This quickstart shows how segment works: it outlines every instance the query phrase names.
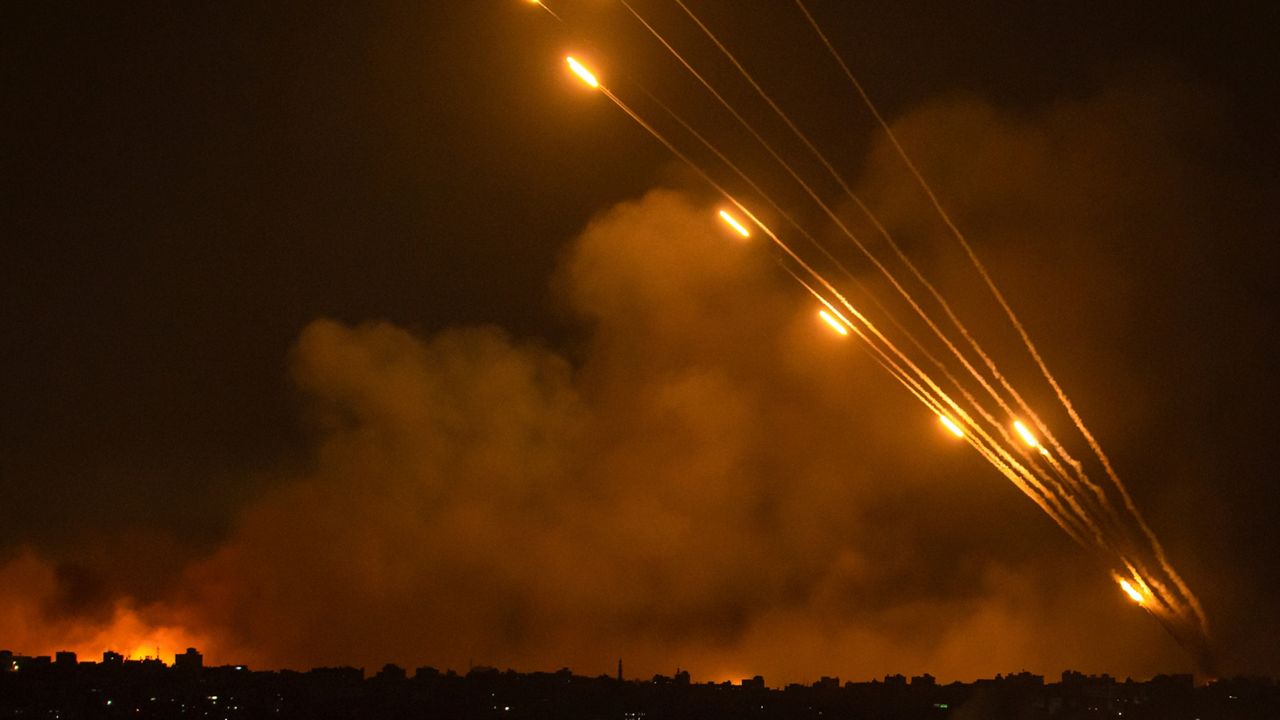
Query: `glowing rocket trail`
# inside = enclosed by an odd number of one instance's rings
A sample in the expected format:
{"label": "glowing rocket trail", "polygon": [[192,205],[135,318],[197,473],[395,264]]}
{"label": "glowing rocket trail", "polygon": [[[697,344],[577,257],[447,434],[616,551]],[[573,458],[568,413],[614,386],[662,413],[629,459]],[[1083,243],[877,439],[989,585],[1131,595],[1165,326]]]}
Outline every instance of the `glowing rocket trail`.
{"label": "glowing rocket trail", "polygon": [[[944,403],[971,425],[973,421],[925,375],[920,379],[938,393],[938,399],[891,357],[855,324],[838,311],[822,294],[784,264],[783,269],[829,311],[829,316],[836,319],[864,341],[861,345],[885,370],[926,406],[941,416],[947,413]],[[989,447],[990,439],[981,429],[975,426],[977,433],[976,437],[963,436],[985,459],[1031,499],[1070,537],[1083,546],[1084,542],[1073,526],[1060,516],[1060,510],[1049,505],[1040,492],[1033,489],[1034,478],[1029,478],[1026,470],[997,446]],[[836,292],[840,302],[871,331],[878,335],[878,331]],[[901,356],[891,343],[887,343],[888,347]],[[904,357],[904,361],[910,366],[910,360]]]}
{"label": "glowing rocket trail", "polygon": [[[918,351],[946,376],[949,382],[963,393],[967,400],[976,405],[976,401],[950,372],[889,310],[870,289],[807,230],[749,175],[728,157],[719,148],[662,101],[651,93],[641,88],[648,98],[726,166],[732,172],[745,183],[785,221],[849,280]],[[999,425],[993,418],[986,418],[994,427]],[[642,17],[636,15],[637,20],[649,27]],[[760,224],[759,220],[753,216],[753,222]],[[747,125],[745,126],[754,133],[754,129]],[[661,36],[657,36],[659,40],[665,43]],[[691,67],[690,72],[697,74]],[[766,145],[771,153],[773,149]]]}
{"label": "glowing rocket trail", "polygon": [[1026,427],[1019,419],[1012,424],[1014,429],[1028,447],[1035,448],[1039,447],[1039,443],[1037,439]]}
{"label": "glowing rocket trail", "polygon": [[[1062,487],[1054,483],[1054,490],[1050,491],[1036,479],[1032,473],[1015,461],[1002,450],[1000,445],[981,432],[983,439],[992,446],[986,447],[971,439],[971,443],[987,459],[1030,497],[1034,501],[1070,536],[1082,546],[1087,545],[1073,526],[1077,526],[1084,530],[1087,526],[1095,536],[1100,533],[1072,497],[1067,494],[1066,501],[1070,508],[1070,512],[1062,504]],[[719,94],[671,45],[628,4],[623,0],[623,4],[639,22],[673,54],[704,86],[757,140],[792,177],[805,188],[817,203],[839,224],[838,220],[799,176],[773,149],[745,119],[731,106]],[[675,113],[650,94],[651,99],[711,151],[764,198],[803,235],[811,241],[819,250],[851,279],[860,286],[859,282],[797,223],[788,215],[750,178],[699,133]],[[951,374],[940,361],[935,358],[886,310],[886,315],[945,375],[962,393],[967,401],[971,403],[990,424],[1004,435],[1004,430]],[[878,361],[919,399],[940,414],[944,414],[942,409],[928,396],[923,388],[918,386],[905,375],[906,371],[886,357],[877,357]],[[954,408],[955,404],[925,375],[905,358],[897,348],[892,348],[897,355],[905,360],[925,382]],[[799,262],[798,257],[777,238],[769,233],[773,240],[784,249],[787,254]],[[1008,411],[1001,398],[983,381],[984,388]],[[982,381],[981,376],[977,375],[953,346],[952,351],[965,363],[968,370]],[[801,261],[802,266],[830,289],[829,285],[809,267]],[[812,293],[830,307],[828,303],[812,288],[801,281]],[[874,327],[870,326],[877,336],[893,347]],[[656,137],[671,149],[670,143],[663,138],[654,133]],[[876,305],[884,309],[873,293],[870,297]],[[849,304],[841,298],[842,303],[848,309],[857,314]],[[874,346],[872,339],[859,333],[864,340]],[[695,168],[706,178],[706,172],[699,168]],[[934,328],[935,332],[946,341],[938,329]],[[993,455],[993,449],[1004,457]],[[928,320],[917,306],[917,311]],[[1052,503],[1053,507],[1046,505],[1046,501]],[[965,414],[966,422],[972,423]],[[639,120],[634,114],[628,111],[635,119]],[[650,126],[645,128],[654,132]],[[681,157],[688,163],[688,158]],[[1006,464],[1006,460],[1014,466]],[[892,367],[885,362],[892,363]],[[851,234],[845,229],[846,234]]]}
{"label": "glowing rocket trail", "polygon": [[[822,165],[879,231],[898,256],[941,305],[950,319],[1000,382],[1028,415],[1035,416],[1016,392],[1005,380],[988,356],[978,345],[945,300],[923,276],[900,248],[882,223],[850,188],[843,178],[803,132],[756,81],[736,57],[696,15],[680,0],[675,1],[715,45],[774,112]],[[968,360],[934,323],[894,276],[844,224],[786,162],[773,153],[775,157],[853,243],[876,267],[961,362],[965,368],[997,402],[1006,413],[1013,412],[1004,400],[972,366]],[[745,121],[735,111],[734,115],[745,125]],[[663,42],[674,53],[674,48]],[[764,143],[771,154],[773,150]],[[1059,448],[1065,457],[1067,452]],[[1041,424],[1042,432],[1048,434]],[[632,9],[632,15],[639,15]],[[752,131],[761,142],[759,135]],[[688,69],[689,64],[682,61]]]}
{"label": "glowing rocket trail", "polygon": [[[624,0],[621,1],[624,6],[708,91],[760,144],[770,155],[806,192],[811,198],[842,231],[885,276],[932,330],[961,362],[965,368],[982,386],[1007,414],[1013,412],[1002,398],[935,324],[889,271],[868,250],[819,196],[799,175],[718,91],[697,72],[690,63]],[[1005,429],[982,406],[942,363],[924,348],[916,338],[900,324],[872,293],[870,297],[877,306],[882,309],[890,320],[945,376],[990,425],[1010,442]],[[1056,505],[1063,514],[1075,514],[1075,519],[1082,527],[1087,526],[1092,534],[1099,535],[1099,531],[1087,514],[1079,510],[1079,505],[1072,500],[1059,497],[1064,494],[1060,483],[1049,483],[1048,478],[1042,478],[1042,482],[1050,484],[1054,489],[1047,492],[1039,482],[1034,483],[1038,493],[1043,493]],[[799,130],[765,93],[709,29],[686,7],[677,1],[685,11],[732,62],[759,93],[802,140],[808,141]],[[672,111],[654,99],[663,108],[772,205],[778,207],[756,184],[695,130],[691,128]],[[863,286],[852,274],[807,232],[800,228],[801,233],[829,260],[858,286]],[[831,167],[811,143],[807,143],[824,165]],[[795,226],[795,221],[779,208],[779,212]],[[1051,466],[1062,476],[1063,471],[1055,462]],[[864,210],[878,226],[878,221],[864,206]],[[1062,481],[1068,484],[1072,482],[1070,478],[1063,476]],[[1063,501],[1072,507],[1070,512],[1062,505]],[[1032,414],[1027,407],[1027,415]],[[931,386],[936,384],[928,381]]]}
{"label": "glowing rocket trail", "polygon": [[[1150,544],[1163,571],[1168,575],[1191,610],[1199,633],[1207,638],[1207,622],[1199,601],[1169,562],[1163,547],[1145,520],[1104,452],[1047,366],[1030,336],[964,235],[946,211],[934,192],[870,97],[801,0],[794,0],[797,5],[884,132],[896,152],[947,227],[964,250],[968,258],[1008,318],[1042,374],[1101,464],[1120,496],[1126,509]],[[1117,524],[1119,520],[1102,490],[1088,480],[1074,461],[1080,476]],[[1046,431],[1046,436],[1057,446],[1056,440]],[[1033,417],[1042,430],[1047,430]]]}
{"label": "glowing rocket trail", "polygon": [[541,0],[528,0],[532,4],[538,6],[544,10],[558,21],[563,22],[562,18],[552,10]]}
{"label": "glowing rocket trail", "polygon": [[[894,276],[850,230],[812,188],[760,134],[694,67],[641,16],[625,1],[620,3],[668,50],[757,141],[766,151],[802,188],[830,219],[881,272],[931,330],[961,362],[963,366],[1001,407],[1007,415],[1013,411],[953,343],[943,333]],[[682,1],[675,1],[735,66],[740,73],[836,178],[869,217],[887,235],[880,223],[851,191],[825,158],[781,109],[772,100],[733,55]],[[825,248],[819,245],[820,251],[837,266],[844,268]],[[894,323],[923,351],[923,346],[894,319]],[[1027,415],[1033,415],[1024,403],[1020,403]],[[968,395],[953,377],[947,372],[950,379]],[[930,355],[930,359],[936,364],[942,365]],[[888,237],[889,243],[894,244],[892,237]],[[979,347],[979,354],[985,356]],[[992,424],[998,426],[992,418]]]}
{"label": "glowing rocket trail", "polygon": [[[646,93],[661,108],[772,206],[777,213],[790,224],[867,296],[892,324],[936,367],[992,427],[1002,429],[999,424],[955,377],[883,304],[875,294],[870,292],[856,277],[755,182],[712,143],[652,94]],[[700,82],[705,89],[746,129],[776,162],[839,224],[833,213],[795,171],[746,119],[651,25],[624,0],[622,4],[647,31]],[[990,387],[979,377],[987,391],[995,396]],[[972,374],[973,370],[965,361],[965,366]]]}
{"label": "glowing rocket trail", "polygon": [[566,60],[569,67],[585,84],[594,89],[598,89],[600,84],[596,76],[572,56],[567,56]]}
{"label": "glowing rocket trail", "polygon": [[[1080,429],[1090,442],[1111,475],[1108,462],[1080,422],[1069,402],[1041,360],[1034,346],[982,265],[963,236],[942,207],[936,196],[910,158],[881,114],[801,0],[795,0],[797,5],[884,131],[899,155],[929,198],[944,221],[962,244],[967,253],[1018,330],[1042,370]],[[1010,394],[1055,448],[1075,468],[1079,480],[1091,489],[1107,511],[1114,515],[1105,496],[1097,486],[1090,482],[1078,463],[1066,451],[1046,426],[1002,375],[952,311],[949,305],[905,255],[877,219],[848,189],[836,173],[787,118],[783,117],[792,129],[814,153],[882,233],[897,255],[940,304],[952,322],[982,359],[997,380]],[[755,82],[750,81],[781,117],[783,113],[766,97]],[[739,64],[739,71],[746,75],[745,71]]]}
{"label": "glowing rocket trail", "polygon": [[[673,154],[687,165],[766,233],[773,243],[831,293],[838,298],[845,307],[856,313],[853,308],[833,286],[737,200],[702,168],[694,162],[668,139],[605,86],[588,70],[570,56],[567,61],[576,74],[590,86],[597,89]],[[815,289],[800,281],[807,289],[826,304],[831,311],[837,313]],[[862,322],[867,321],[858,314]],[[792,273],[793,278],[800,279]],[[900,355],[900,351],[894,350]]]}
{"label": "glowing rocket trail", "polygon": [[[1026,414],[1032,418],[1064,457],[1070,457],[1056,441],[1019,395],[1006,380],[942,297],[901,250],[881,222],[852,191],[836,170],[808,138],[769,96],[737,59],[704,23],[680,0],[675,1],[737,69],[759,95],[805,145],[878,229],[899,257],[942,306],[949,318],[984,362],[997,380],[1012,396]],[[700,74],[624,0],[623,4],[712,94],[739,121],[810,196],[832,221],[881,272],[918,315],[1007,414],[1013,412],[1004,400],[928,316],[895,277],[844,224],[798,174]],[[944,371],[948,377],[975,406],[981,407],[948,371]],[[1065,483],[1071,484],[1075,481],[1066,475],[1064,470],[1055,461],[1051,466]],[[923,349],[914,337],[907,333],[912,342]],[[984,418],[995,424],[983,410]],[[895,318],[894,324],[905,331]],[[1092,524],[1085,515],[1081,519]],[[930,355],[935,364],[942,365]],[[829,259],[830,254],[822,249]]]}
{"label": "glowing rocket trail", "polygon": [[965,436],[963,429],[958,426],[955,422],[945,415],[939,415],[939,419],[944,427],[957,437],[962,438]]}
{"label": "glowing rocket trail", "polygon": [[[717,187],[723,194],[724,190],[714,183],[706,174],[706,173],[689,161],[689,159],[681,154],[672,144],[660,135],[650,126],[646,123],[634,113],[631,109],[626,106],[615,96],[606,89],[604,89],[605,94],[609,96],[611,100],[618,104],[621,109],[642,125],[645,129],[649,131],[675,154],[693,167],[701,173],[705,179],[706,179],[710,182],[712,182],[713,186]],[[579,63],[575,60],[569,58],[570,65],[576,74],[586,83],[593,88],[597,88],[601,87],[597,78],[589,71]],[[1087,515],[1081,511],[1077,503],[1074,502],[1074,498],[1068,498],[1071,506],[1078,518],[1083,515],[1085,519],[1087,519]],[[1055,498],[1056,493],[1050,493],[1045,491],[1043,487],[1039,487],[1038,483],[1036,483],[1038,492],[1037,494],[1042,494],[1048,497],[1052,500],[1057,504],[1057,500]],[[988,416],[986,412],[981,410],[981,405],[976,403],[976,401],[969,395],[967,391],[964,391],[962,386],[960,386],[962,391],[966,395],[966,399],[973,403],[982,413],[985,416],[991,421]],[[774,241],[784,248],[788,254],[794,259],[798,261],[800,259],[792,253],[789,248],[787,248],[776,237],[773,237]],[[1042,504],[1040,499],[1031,493],[1029,489],[1025,487],[1015,479],[1015,483],[1019,484],[1020,487],[1023,487],[1024,491],[1031,495],[1032,495],[1032,499],[1036,500],[1038,504]],[[826,284],[825,280],[822,280],[820,275],[818,275],[810,268],[806,264],[801,263],[807,270],[825,284]],[[1061,525],[1063,524],[1061,518],[1057,517],[1057,513],[1050,512],[1048,508],[1043,508]],[[796,180],[803,183],[803,182],[799,177],[795,175],[794,171],[791,170],[789,166],[787,166],[787,170],[792,173]],[[1003,405],[1003,401],[999,397],[993,393],[989,387],[987,387],[988,392],[992,392],[993,396]],[[961,355],[953,348],[953,353],[956,353],[961,360],[964,360],[963,356]],[[955,382],[954,378],[950,376],[950,372],[947,372],[948,378],[952,380],[953,384]],[[997,464],[996,458],[987,457],[994,463],[992,464]],[[712,93],[718,95],[713,88],[708,85],[708,89],[712,91]],[[722,154],[717,151],[716,154],[727,161]],[[632,13],[635,14],[634,10],[631,9],[629,5],[627,5],[628,10],[631,10]],[[1068,533],[1075,537],[1075,533],[1068,530]],[[759,138],[758,134],[753,132],[761,141],[763,144],[763,138]],[[940,389],[937,389],[935,384],[934,388],[937,392],[941,393]],[[692,68],[685,62],[686,67],[690,67],[689,68],[692,73]],[[937,364],[941,366],[941,363],[937,363],[936,359],[931,358]],[[895,349],[895,352],[901,356],[901,353]],[[636,17],[643,23],[643,18]],[[700,137],[698,138],[707,144],[705,140]],[[687,127],[689,126],[682,121],[680,122]],[[671,49],[674,54],[674,51],[668,44],[668,49]],[[930,385],[934,385],[932,381],[928,381]],[[815,197],[814,199],[821,203],[819,199]],[[1060,507],[1060,512],[1066,512]],[[739,204],[739,207],[745,211],[745,208],[742,208]],[[972,368],[969,368],[970,372],[973,372]],[[890,313],[889,317],[892,319],[892,315]],[[919,342],[916,342],[916,345],[919,346]],[[1001,468],[1003,473],[1005,468]],[[623,5],[626,5],[625,0],[624,1]],[[781,158],[777,158],[781,162]],[[1041,448],[1042,453],[1045,452]],[[1067,530],[1065,526],[1063,530]],[[1079,542],[1079,538],[1077,537],[1077,541]],[[688,12],[687,7],[685,12]],[[649,27],[646,22],[646,27]],[[847,302],[844,303],[847,307]],[[934,332],[937,332],[936,327]],[[879,335],[878,330],[876,335]],[[1036,481],[1032,480],[1033,484]],[[684,62],[682,58],[681,57],[681,61]],[[666,45],[665,41],[662,42]],[[679,120],[678,116],[675,117]],[[650,29],[652,33],[652,28],[650,28]],[[829,209],[827,213],[830,213]],[[854,238],[854,239],[856,243],[856,238]],[[883,336],[879,336],[882,338],[883,340]],[[913,367],[913,369],[919,370]],[[1064,457],[1066,454],[1064,451]],[[928,404],[933,404],[931,403],[925,403]],[[662,39],[659,37],[660,41]],[[699,77],[700,81],[702,79]],[[928,320],[926,316],[926,321]],[[986,454],[984,452],[984,457]],[[917,305],[918,312],[919,310]],[[766,100],[768,99],[766,96]],[[846,270],[846,274],[848,274]],[[945,340],[945,336],[943,339]],[[921,398],[922,400],[925,398]],[[736,111],[735,114],[736,117]],[[729,199],[732,200],[732,198]],[[772,235],[772,233],[769,234]],[[920,374],[923,375],[923,373]],[[927,375],[926,378],[927,381]],[[766,146],[767,148],[767,143]],[[726,195],[727,197],[727,192]],[[847,234],[847,229],[846,232]],[[966,364],[967,366],[967,361]],[[945,373],[945,368],[944,371]],[[984,384],[985,386],[985,381]],[[1015,478],[1010,478],[1013,479]],[[775,156],[776,157],[776,153]],[[784,164],[785,167],[785,163]],[[843,298],[842,301],[843,302]],[[914,338],[913,339],[914,342]],[[1056,467],[1056,463],[1055,464]]]}
{"label": "glowing rocket trail", "polygon": [[826,310],[820,310],[818,314],[821,319],[837,333],[842,336],[847,336],[850,332]]}
{"label": "glowing rocket trail", "polygon": [[743,238],[749,238],[751,234],[748,229],[731,214],[726,210],[721,209],[718,214],[723,221],[739,235]]}
{"label": "glowing rocket trail", "polygon": [[[846,318],[816,289],[788,269],[793,278],[864,341],[864,345],[884,368],[925,405],[941,416],[951,411],[975,432],[972,436],[966,434],[965,438],[980,454],[1038,506],[1074,541],[1082,547],[1088,546],[1084,539],[1086,521],[1068,514],[1058,497],[1047,489],[1031,470],[1016,460],[943,391],[868,320],[842,296],[827,285],[842,306],[874,335],[874,340]],[[902,366],[877,345],[877,339],[902,362]],[[819,275],[818,281],[826,283]]]}
{"label": "glowing rocket trail", "polygon": [[[1070,522],[1066,518],[1072,515],[1063,504],[1063,500],[1059,497],[1057,492],[1047,489],[1045,484],[1048,480],[1037,480],[1034,474],[1015,461],[1002,450],[1000,445],[987,436],[983,431],[981,435],[985,443],[990,445],[982,450],[984,455],[994,465],[1010,476],[1010,479],[1049,514],[1054,521],[1058,524],[1079,544],[1085,545],[1079,533],[1068,526],[1068,522],[1073,525],[1091,525],[1086,517],[1075,516]],[[711,179],[707,172],[695,164],[675,147],[671,142],[659,133],[636,113],[606,88],[599,86],[606,95],[616,104],[677,156],[689,165],[714,187],[732,201],[745,213],[745,208],[731,198],[724,189]],[[892,347],[894,354],[905,361],[912,371],[929,385],[932,392],[945,399],[947,404],[954,410],[963,413],[955,404],[937,385],[934,381],[930,380],[926,374],[917,367],[884,337],[881,333],[868,323],[869,328],[873,331],[879,340]],[[830,218],[838,224],[856,243],[857,241],[831,210],[799,176],[795,171],[770,148],[752,128],[752,133],[757,136],[764,145],[793,177],[798,182],[802,185],[815,201],[820,205]],[[830,291],[840,298],[843,305],[858,316],[861,321],[868,322],[848,304],[822,276],[801,259],[775,235],[768,233],[773,241],[786,252],[786,254],[801,265],[812,276],[824,285]],[[994,420],[969,393],[961,387],[947,371],[946,376],[961,389],[961,391],[969,402],[973,403],[983,417],[1002,433],[1005,431]],[[965,364],[969,371],[982,380],[959,352],[949,342],[936,326],[932,326],[933,331],[948,344],[952,350]],[[918,314],[932,325],[931,321],[919,306],[914,304],[905,290],[898,286],[900,292],[912,303]],[[716,150],[716,155],[720,157],[758,190],[757,186],[721,154]],[[842,266],[819,244],[814,241],[816,246],[835,264],[843,270]],[[1003,406],[1003,401],[983,382],[985,387]],[[990,455],[993,448],[997,450],[1003,457],[999,459]],[[714,147],[699,135],[699,139],[715,151]],[[643,21],[628,4],[627,8],[643,23]],[[674,49],[663,40],[663,44],[674,53]],[[718,93],[707,84],[709,90],[718,97]],[[668,113],[679,119],[674,113],[667,109]],[[936,364],[941,365],[936,359],[929,356]],[[1045,502],[1052,503],[1053,508],[1046,506]],[[691,67],[680,58],[682,62],[692,71]],[[688,128],[688,124],[681,121],[681,124]],[[913,342],[919,347],[919,343],[912,338]],[[651,32],[655,32],[646,22],[646,27],[650,27]],[[846,269],[845,274],[852,276]],[[734,115],[741,119],[735,111]],[[812,240],[808,233],[804,234]],[[770,202],[776,207],[777,203]],[[863,248],[864,253],[870,254]],[[593,80],[595,76],[590,76]],[[750,125],[745,125],[750,129]],[[1016,472],[1016,477],[1012,474]],[[761,194],[767,197],[763,192]]]}
{"label": "glowing rocket trail", "polygon": [[1121,579],[1119,584],[1125,593],[1136,603],[1143,604],[1145,599],[1142,593],[1138,592],[1127,580]]}
{"label": "glowing rocket trail", "polygon": [[[674,0],[704,32],[831,175],[877,229],[913,277],[922,284],[1020,412],[1015,411],[879,259],[874,256],[790,164],[681,55],[625,1],[619,2],[724,106],[883,275],[1007,417],[1020,415],[1030,422],[1032,429],[1018,419],[1011,427],[999,421],[870,292],[868,297],[917,349],[935,365],[983,422],[976,420],[840,294],[837,289],[714,180],[711,175],[618,98],[588,68],[572,57],[565,59],[578,79],[607,97],[761,228],[779,250],[825,290],[810,285],[775,255],[784,269],[824,305],[819,317],[840,335],[856,334],[878,363],[933,412],[950,432],[963,439],[1034,502],[1079,545],[1098,549],[1126,567],[1132,583],[1116,574],[1123,591],[1153,614],[1190,651],[1206,654],[1206,625],[1200,604],[1168,562],[1161,547],[1096,442],[1049,371],[1015,315],[958,228],[953,223],[884,120],[800,0],[795,1],[868,106],[1008,316],[1076,426],[1099,459],[1131,518],[1135,519],[1171,588],[1132,554],[1138,548],[1104,490],[1093,482],[977,343],[943,297],[908,258],[874,214],[852,192],[839,173],[706,26],[679,0]],[[803,227],[722,152],[652,94],[650,98],[717,157],[862,290],[867,289]],[[719,217],[741,237],[750,236],[747,226],[722,209]],[[834,297],[849,315],[842,314],[824,295]],[[1097,542],[1084,542],[1091,535]]]}
{"label": "glowing rocket trail", "polygon": [[[700,167],[605,86],[601,84],[593,74],[573,58],[566,59],[571,69],[588,85],[599,90],[618,107],[676,156],[684,162],[714,188],[765,231],[772,241],[794,261],[838,298],[842,304],[873,330],[880,339],[891,347],[898,356],[910,363],[905,357],[844,299],[833,286],[764,225]],[[924,402],[931,407],[935,407],[933,401],[927,397],[922,387],[911,388],[912,382],[907,378],[903,377],[904,371],[890,360],[883,358],[880,363],[890,362],[892,366],[886,365],[887,369],[902,381]],[[792,273],[794,277],[848,326],[852,328],[852,324],[843,318],[816,290]],[[1043,505],[1039,498],[1033,497],[1051,517],[1071,535],[1075,536],[1051,510]],[[834,322],[832,315],[824,313],[824,318],[835,329],[843,334],[848,334],[838,322]],[[930,384],[935,392],[945,397],[941,390],[912,364],[912,368]],[[1004,465],[993,458],[988,459],[999,468]],[[1019,487],[1024,487],[1017,479],[1011,477]],[[858,334],[870,343],[870,339]],[[954,407],[954,402],[948,401]]]}

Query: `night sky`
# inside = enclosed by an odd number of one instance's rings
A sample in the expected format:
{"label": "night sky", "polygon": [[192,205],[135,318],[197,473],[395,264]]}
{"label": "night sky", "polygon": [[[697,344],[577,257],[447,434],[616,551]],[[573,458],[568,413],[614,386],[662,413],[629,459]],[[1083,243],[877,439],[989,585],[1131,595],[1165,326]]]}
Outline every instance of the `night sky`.
{"label": "night sky", "polygon": [[[1194,669],[1189,657],[1028,500],[970,450],[939,435],[936,420],[861,352],[814,323],[812,303],[757,244],[732,242],[714,222],[715,194],[632,121],[566,73],[563,54],[581,53],[642,113],[652,91],[782,189],[786,181],[616,4],[594,0],[550,2],[567,24],[520,0],[439,3],[8,4],[1,12],[3,113],[0,292],[0,646],[29,653],[206,649],[212,660],[264,667],[394,663],[608,671],[621,655],[636,675],[690,668],[697,680],[763,674],[772,682],[929,671],[944,679],[1068,668],[1139,676]],[[811,3],[811,7],[989,266],[1208,613],[1222,670],[1280,675],[1280,565],[1277,561],[1275,273],[1280,222],[1276,10],[1266,3]],[[1051,402],[951,239],[937,226],[875,126],[789,1],[691,2],[837,165],[1037,401]],[[635,2],[742,104],[752,99],[671,2]]]}

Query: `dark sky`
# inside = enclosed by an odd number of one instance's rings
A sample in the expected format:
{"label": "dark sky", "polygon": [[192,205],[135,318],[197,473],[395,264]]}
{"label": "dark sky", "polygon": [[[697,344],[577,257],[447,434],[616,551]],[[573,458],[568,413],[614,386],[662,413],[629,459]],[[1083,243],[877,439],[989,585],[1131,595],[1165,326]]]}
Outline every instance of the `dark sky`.
{"label": "dark sky", "polygon": [[[1052,673],[1071,661],[1118,673],[1153,671],[1182,660],[1147,618],[1111,603],[1115,588],[990,468],[905,442],[928,430],[883,430],[881,420],[916,422],[912,400],[882,377],[816,389],[804,385],[783,307],[807,313],[803,298],[768,266],[735,255],[728,270],[690,239],[689,259],[647,245],[684,236],[710,194],[614,107],[565,78],[563,52],[584,52],[642,109],[641,84],[740,148],[726,120],[612,3],[565,0],[566,27],[519,0],[443,3],[225,3],[189,8],[167,3],[11,3],[2,11],[4,108],[0,285],[0,566],[13,607],[0,617],[0,645],[38,652],[108,640],[94,629],[165,625],[265,664],[487,661],[602,671],[624,648],[593,649],[569,618],[606,623],[651,672],[675,667],[788,677],[931,670],[961,677],[988,670],[962,645],[887,651],[916,628],[1051,639],[1011,645],[996,657]],[[813,3],[812,8],[969,231],[1179,563],[1205,600],[1227,669],[1280,674],[1272,610],[1280,600],[1274,525],[1274,290],[1278,212],[1276,11],[1265,3]],[[601,568],[529,560],[538,580],[513,570],[492,588],[459,567],[505,567],[520,546],[599,540],[606,549],[664,526],[681,497],[654,492],[652,508],[623,490],[652,471],[672,484],[730,482],[738,471],[678,442],[641,408],[673,377],[697,370],[725,378],[672,385],[674,396],[733,426],[697,399],[746,404],[781,426],[777,450],[736,458],[759,488],[794,484],[841,496],[840,472],[795,464],[825,442],[811,427],[851,443],[830,461],[881,489],[847,497],[848,514],[707,532],[646,555],[656,586],[630,587],[599,580]],[[981,289],[944,262],[945,237],[919,224],[872,126],[787,1],[693,2],[958,296]],[[455,559],[431,553],[376,573],[377,599],[344,590],[273,638],[274,616],[299,598],[270,588],[272,573],[318,557],[293,583],[341,584],[345,566],[374,566],[390,546],[412,542],[460,545]],[[457,512],[380,519],[377,509],[419,476],[505,477],[469,499],[421,499]],[[502,408],[528,395],[531,433],[564,426],[563,453],[501,440]],[[347,502],[356,538],[384,538],[347,557],[307,548]],[[724,343],[675,342],[703,325],[680,315],[689,297],[725,311]],[[513,515],[544,514],[522,532],[489,533],[505,497],[524,497],[545,473],[548,491]],[[1068,569],[1080,577],[1035,590],[1036,611],[1009,610],[997,598]],[[669,2],[636,2],[683,43],[699,39]],[[763,339],[736,335],[734,316],[757,310],[777,349],[743,361]],[[737,554],[756,541],[774,574],[688,558]],[[625,531],[576,524],[602,508],[628,508],[637,525]],[[481,595],[492,605],[457,625],[413,618],[422,607],[443,617]],[[692,501],[690,523],[714,526],[726,493]],[[1110,607],[1099,627],[1142,626],[1107,643],[1079,624]],[[824,629],[868,650],[856,661],[814,640]],[[435,398],[457,422],[419,419],[413,397]],[[346,621],[350,638],[323,645],[299,638]],[[486,442],[448,463],[421,447],[463,448],[478,435]],[[421,376],[455,388],[447,400],[416,394]],[[665,184],[684,191],[601,212]],[[847,526],[873,528],[842,544],[817,536]],[[672,607],[636,602],[674,581]],[[698,48],[717,82],[732,79],[707,47]],[[856,566],[865,586],[840,590],[845,566]],[[981,520],[996,510],[1016,516],[997,532]],[[938,487],[952,481],[983,489],[975,499]],[[382,584],[420,571],[436,584]],[[364,446],[368,427],[398,438]],[[244,580],[252,602],[220,589]],[[506,550],[470,548],[471,532]],[[641,561],[602,550],[605,565]],[[623,218],[657,234],[633,237]],[[850,353],[860,376],[878,370]]]}

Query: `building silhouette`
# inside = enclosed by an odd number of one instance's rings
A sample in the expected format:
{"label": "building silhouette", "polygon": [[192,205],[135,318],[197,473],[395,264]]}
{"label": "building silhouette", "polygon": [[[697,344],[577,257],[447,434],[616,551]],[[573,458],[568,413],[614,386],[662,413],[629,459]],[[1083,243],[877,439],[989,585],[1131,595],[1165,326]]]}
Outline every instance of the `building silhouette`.
{"label": "building silhouette", "polygon": [[196,648],[189,648],[168,666],[157,659],[125,660],[119,653],[105,652],[101,662],[77,661],[73,653],[34,657],[0,650],[0,718],[100,718],[144,720],[195,718],[302,720],[393,720],[400,717],[433,720],[837,720],[876,718],[899,720],[941,720],[950,716],[1003,720],[1090,720],[1103,717],[1123,720],[1274,720],[1280,717],[1280,687],[1270,678],[1234,678],[1197,687],[1191,675],[1159,675],[1144,683],[1066,671],[1058,683],[1024,671],[968,683],[939,684],[931,675],[890,675],[881,680],[842,683],[838,677],[825,676],[810,684],[791,684],[781,689],[768,688],[760,674],[735,683],[693,683],[688,671],[677,668],[675,676],[627,681],[621,674],[585,678],[568,671],[523,673],[476,666],[464,675],[423,666],[411,675],[399,666],[388,664],[370,678],[361,667],[327,667],[306,671],[253,671],[243,665],[207,667]]}

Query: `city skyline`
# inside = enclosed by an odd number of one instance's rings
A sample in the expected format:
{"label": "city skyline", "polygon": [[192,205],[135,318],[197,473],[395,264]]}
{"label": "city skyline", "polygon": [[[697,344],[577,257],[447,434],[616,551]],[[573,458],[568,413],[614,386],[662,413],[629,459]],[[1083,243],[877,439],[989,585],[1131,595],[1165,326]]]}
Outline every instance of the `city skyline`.
{"label": "city skyline", "polygon": [[814,682],[770,688],[760,676],[724,683],[694,683],[687,671],[636,679],[609,676],[583,677],[564,668],[551,672],[520,673],[476,666],[464,674],[422,666],[410,672],[389,663],[371,675],[362,667],[323,667],[304,671],[256,671],[243,666],[204,667],[196,650],[190,648],[171,669],[158,661],[126,661],[109,652],[100,663],[60,655],[55,662],[31,663],[0,671],[0,715],[16,717],[38,715],[85,717],[363,717],[536,718],[609,717],[730,718],[748,715],[767,718],[888,716],[903,718],[983,717],[988,718],[1078,718],[1123,717],[1156,720],[1195,718],[1243,720],[1272,717],[1280,705],[1280,690],[1273,679],[1237,678],[1196,685],[1191,675],[1161,675],[1144,682],[1064,671],[1057,681],[1023,671],[967,683],[939,683],[931,676],[888,675],[865,683],[824,676]]}

